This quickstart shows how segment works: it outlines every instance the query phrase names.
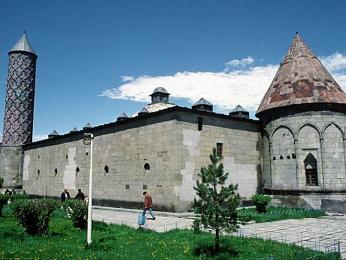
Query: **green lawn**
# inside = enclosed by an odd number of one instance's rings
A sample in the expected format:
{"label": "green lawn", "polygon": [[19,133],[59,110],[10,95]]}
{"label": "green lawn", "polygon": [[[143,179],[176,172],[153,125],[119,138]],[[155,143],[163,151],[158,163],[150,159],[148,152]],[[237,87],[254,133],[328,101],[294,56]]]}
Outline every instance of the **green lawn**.
{"label": "green lawn", "polygon": [[257,213],[255,208],[250,208],[240,209],[238,212],[238,218],[240,222],[254,221],[259,223],[264,222],[268,222],[280,220],[291,219],[312,218],[316,218],[327,215],[323,211],[319,210],[311,209],[291,208],[279,207],[269,207],[267,212],[263,214]]}
{"label": "green lawn", "polygon": [[[156,233],[151,231],[134,229],[126,226],[116,225],[109,225],[102,223],[94,223],[93,240],[92,246],[85,248],[86,231],[81,231],[73,227],[70,219],[64,218],[61,212],[57,212],[51,221],[48,235],[32,237],[26,235],[21,227],[18,225],[10,214],[9,210],[5,208],[4,213],[5,217],[0,219],[0,259],[64,259],[68,258],[73,259],[198,259],[199,257],[194,255],[193,250],[196,245],[202,242],[212,244],[213,240],[213,236],[207,233],[195,234],[191,231],[187,230],[176,230],[164,233]],[[316,252],[298,247],[259,239],[255,239],[231,237],[223,237],[222,243],[230,245],[237,252],[233,259],[267,259],[268,256],[273,256],[277,259],[297,259],[298,254],[302,260],[316,254]],[[321,257],[314,259],[339,259],[338,257],[321,255]]]}

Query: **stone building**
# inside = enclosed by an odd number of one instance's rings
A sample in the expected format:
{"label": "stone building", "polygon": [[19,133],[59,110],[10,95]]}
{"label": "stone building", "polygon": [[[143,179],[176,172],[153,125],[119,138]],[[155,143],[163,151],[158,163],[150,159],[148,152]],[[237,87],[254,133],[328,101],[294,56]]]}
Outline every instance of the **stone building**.
{"label": "stone building", "polygon": [[[227,115],[213,112],[213,104],[202,98],[189,108],[177,106],[169,101],[169,93],[162,87],[156,88],[151,95],[151,102],[130,117],[123,113],[113,123],[93,127],[89,123],[81,130],[73,129],[67,134],[60,135],[54,130],[46,140],[31,142],[32,130],[32,119],[34,83],[34,74],[27,73],[19,77],[17,73],[11,75],[11,55],[18,54],[29,60],[33,69],[37,57],[24,35],[17,46],[22,46],[10,51],[10,64],[7,95],[11,95],[13,82],[17,82],[14,98],[6,98],[5,126],[7,136],[2,145],[0,156],[0,176],[4,176],[6,186],[22,186],[28,194],[57,197],[65,187],[73,194],[80,188],[87,192],[90,146],[82,144],[84,133],[94,133],[93,159],[94,185],[94,204],[114,206],[139,207],[142,203],[142,193],[145,189],[153,194],[157,208],[175,211],[187,211],[194,196],[194,186],[201,167],[209,164],[209,155],[214,147],[222,157],[225,170],[230,173],[229,182],[238,184],[240,196],[245,199],[258,192],[263,192],[273,195],[274,203],[295,206],[322,208],[337,211],[345,211],[346,190],[345,113],[346,96],[344,92],[298,35],[294,39],[290,48],[257,111],[258,120],[249,119],[249,113],[239,105]],[[29,106],[28,118],[17,119],[8,108],[13,107],[15,112],[23,106],[12,106],[20,96]],[[15,131],[10,120],[18,121],[22,132]]]}
{"label": "stone building", "polygon": [[292,43],[259,107],[256,116],[261,120],[263,128],[263,183],[266,192],[274,195],[280,203],[307,205],[314,207],[332,208],[339,207],[345,209],[346,179],[345,156],[346,142],[345,138],[346,122],[346,94],[317,58],[297,34]]}

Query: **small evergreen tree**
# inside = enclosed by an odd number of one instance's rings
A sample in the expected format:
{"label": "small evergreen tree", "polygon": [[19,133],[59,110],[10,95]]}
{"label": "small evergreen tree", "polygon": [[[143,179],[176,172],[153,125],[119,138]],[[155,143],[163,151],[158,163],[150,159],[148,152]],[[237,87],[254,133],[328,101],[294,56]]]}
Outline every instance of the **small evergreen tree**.
{"label": "small evergreen tree", "polygon": [[213,153],[210,157],[211,163],[207,167],[203,167],[198,175],[200,179],[196,182],[196,186],[194,188],[198,197],[194,199],[193,205],[194,211],[197,217],[196,222],[200,221],[200,224],[206,229],[215,231],[215,237],[214,250],[217,255],[220,249],[220,243],[219,239],[221,231],[232,232],[238,229],[237,222],[237,207],[239,206],[240,198],[239,194],[237,192],[237,185],[231,184],[227,186],[225,184],[229,174],[224,172],[223,164],[219,161],[223,158],[216,155],[216,149],[213,149]]}

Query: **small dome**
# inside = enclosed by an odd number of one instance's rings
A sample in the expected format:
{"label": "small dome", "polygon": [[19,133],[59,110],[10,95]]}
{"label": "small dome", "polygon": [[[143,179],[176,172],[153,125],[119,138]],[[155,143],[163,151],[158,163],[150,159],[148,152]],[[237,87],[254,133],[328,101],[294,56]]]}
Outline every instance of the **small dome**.
{"label": "small dome", "polygon": [[157,103],[169,103],[169,95],[170,95],[165,88],[161,87],[157,87],[150,96],[151,96],[151,102],[152,104]]}
{"label": "small dome", "polygon": [[249,112],[244,108],[240,105],[237,105],[229,114],[229,116],[234,117],[243,118],[247,118],[248,120],[249,116]]}
{"label": "small dome", "polygon": [[141,108],[143,109],[138,113],[138,117],[139,116],[150,113],[146,107]]}
{"label": "small dome", "polygon": [[169,93],[168,92],[165,88],[161,87],[156,87],[158,88],[155,88],[153,92],[150,96],[152,96],[152,95],[157,93],[161,93],[169,95],[171,94]]}
{"label": "small dome", "polygon": [[83,130],[86,130],[92,128],[92,125],[88,122],[83,128]]}
{"label": "small dome", "polygon": [[193,105],[193,106],[200,105],[205,105],[214,106],[212,104],[203,98],[201,98],[194,104]]}
{"label": "small dome", "polygon": [[70,130],[70,133],[77,132],[78,132],[78,129],[76,127],[72,127],[74,128]]}
{"label": "small dome", "polygon": [[60,135],[59,134],[56,130],[53,130],[48,136],[48,138],[52,138]]}
{"label": "small dome", "polygon": [[119,121],[129,118],[129,116],[127,114],[123,112],[124,113],[122,113],[117,117],[117,121]]}
{"label": "small dome", "polygon": [[203,98],[200,98],[196,103],[192,105],[192,109],[197,110],[211,112],[213,112],[213,104],[212,104]]}
{"label": "small dome", "polygon": [[231,112],[231,113],[236,112],[249,112],[247,110],[240,105],[237,105]]}

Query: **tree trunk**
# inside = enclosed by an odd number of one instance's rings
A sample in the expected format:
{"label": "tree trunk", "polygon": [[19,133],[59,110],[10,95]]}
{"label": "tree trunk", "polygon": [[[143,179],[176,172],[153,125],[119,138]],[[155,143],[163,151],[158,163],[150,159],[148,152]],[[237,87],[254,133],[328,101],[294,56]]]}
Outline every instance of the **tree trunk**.
{"label": "tree trunk", "polygon": [[215,244],[214,248],[215,247],[214,249],[216,254],[220,253],[219,252],[219,248],[220,250],[219,245],[219,230],[217,227],[215,235]]}

